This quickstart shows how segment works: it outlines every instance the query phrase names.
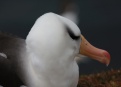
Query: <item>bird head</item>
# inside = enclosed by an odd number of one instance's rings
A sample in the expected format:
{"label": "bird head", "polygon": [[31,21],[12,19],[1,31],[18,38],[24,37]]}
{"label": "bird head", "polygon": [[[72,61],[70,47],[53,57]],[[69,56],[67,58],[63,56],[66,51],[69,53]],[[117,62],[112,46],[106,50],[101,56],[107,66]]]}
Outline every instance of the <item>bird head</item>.
{"label": "bird head", "polygon": [[37,20],[32,28],[29,33],[26,40],[27,46],[34,53],[42,58],[44,57],[44,59],[52,58],[61,59],[63,58],[64,60],[67,59],[74,59],[78,52],[83,55],[88,56],[96,60],[101,62],[102,63],[106,63],[104,64],[108,65],[110,61],[110,56],[108,52],[97,48],[93,46],[85,39],[83,35],[81,35],[81,32],[77,25],[68,19],[59,15],[52,13],[47,13],[38,18]]}

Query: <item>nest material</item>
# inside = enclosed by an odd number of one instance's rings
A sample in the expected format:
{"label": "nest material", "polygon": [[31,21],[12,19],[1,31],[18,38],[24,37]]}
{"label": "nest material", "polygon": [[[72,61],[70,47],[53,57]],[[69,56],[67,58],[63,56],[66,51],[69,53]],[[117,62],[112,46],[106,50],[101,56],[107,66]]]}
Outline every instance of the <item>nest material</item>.
{"label": "nest material", "polygon": [[113,69],[109,71],[108,71],[95,74],[85,75],[81,75],[79,81],[78,86],[76,87],[121,87],[121,69],[117,70],[113,70]]}

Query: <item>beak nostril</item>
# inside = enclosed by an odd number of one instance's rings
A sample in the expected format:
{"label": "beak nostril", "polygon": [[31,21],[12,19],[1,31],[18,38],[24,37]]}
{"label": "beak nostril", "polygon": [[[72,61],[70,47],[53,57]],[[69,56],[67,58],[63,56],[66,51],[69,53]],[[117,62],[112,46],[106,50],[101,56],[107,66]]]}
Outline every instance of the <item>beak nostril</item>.
{"label": "beak nostril", "polygon": [[86,43],[85,41],[85,45],[89,45]]}

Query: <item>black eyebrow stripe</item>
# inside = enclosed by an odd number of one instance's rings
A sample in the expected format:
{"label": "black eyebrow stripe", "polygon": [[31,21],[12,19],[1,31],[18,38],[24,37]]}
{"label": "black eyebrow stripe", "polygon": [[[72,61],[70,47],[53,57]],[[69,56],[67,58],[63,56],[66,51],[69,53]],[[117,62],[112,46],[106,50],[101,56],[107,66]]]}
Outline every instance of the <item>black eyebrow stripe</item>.
{"label": "black eyebrow stripe", "polygon": [[80,37],[81,36],[76,36],[69,27],[66,26],[66,29],[70,37],[74,40],[78,40]]}

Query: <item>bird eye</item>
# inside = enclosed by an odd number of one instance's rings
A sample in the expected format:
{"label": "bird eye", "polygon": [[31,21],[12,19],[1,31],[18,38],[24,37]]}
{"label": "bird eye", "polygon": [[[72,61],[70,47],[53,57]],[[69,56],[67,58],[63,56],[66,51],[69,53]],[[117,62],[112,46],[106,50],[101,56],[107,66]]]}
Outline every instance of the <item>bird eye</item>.
{"label": "bird eye", "polygon": [[74,40],[79,40],[80,38],[80,36],[76,36],[72,31],[72,30],[68,28],[70,27],[66,27],[68,33],[70,37]]}

